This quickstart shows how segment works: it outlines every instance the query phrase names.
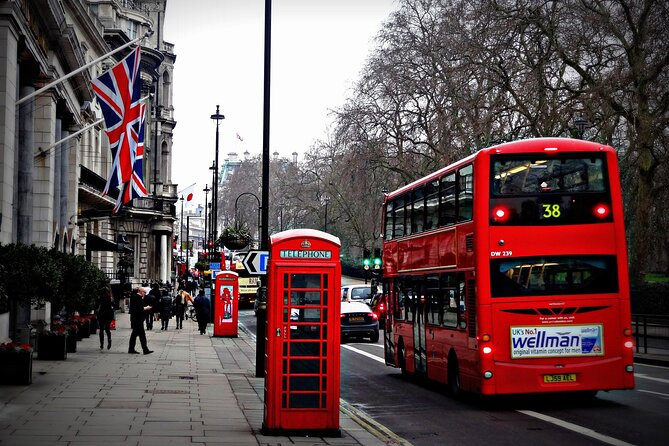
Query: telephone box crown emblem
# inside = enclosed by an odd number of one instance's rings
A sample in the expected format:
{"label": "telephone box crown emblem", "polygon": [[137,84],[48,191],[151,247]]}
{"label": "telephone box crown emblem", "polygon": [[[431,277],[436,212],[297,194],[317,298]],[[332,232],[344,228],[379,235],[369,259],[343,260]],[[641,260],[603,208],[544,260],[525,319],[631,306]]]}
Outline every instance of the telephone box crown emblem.
{"label": "telephone box crown emblem", "polygon": [[304,248],[310,248],[311,246],[311,244],[309,240],[303,240],[301,243],[301,247]]}

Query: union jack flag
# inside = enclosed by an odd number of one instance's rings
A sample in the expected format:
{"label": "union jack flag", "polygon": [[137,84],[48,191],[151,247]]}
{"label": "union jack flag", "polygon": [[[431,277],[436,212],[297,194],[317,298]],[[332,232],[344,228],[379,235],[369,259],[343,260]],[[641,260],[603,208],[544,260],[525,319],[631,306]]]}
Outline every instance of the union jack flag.
{"label": "union jack flag", "polygon": [[96,79],[91,82],[92,87],[97,97],[103,114],[113,160],[112,168],[102,196],[107,194],[110,188],[119,188],[119,195],[113,211],[116,214],[123,204],[130,202],[134,198],[147,196],[147,190],[143,183],[144,123],[146,105],[140,102],[140,94],[141,80],[139,76],[140,54],[140,49],[138,46],[134,51],[116,65]]}

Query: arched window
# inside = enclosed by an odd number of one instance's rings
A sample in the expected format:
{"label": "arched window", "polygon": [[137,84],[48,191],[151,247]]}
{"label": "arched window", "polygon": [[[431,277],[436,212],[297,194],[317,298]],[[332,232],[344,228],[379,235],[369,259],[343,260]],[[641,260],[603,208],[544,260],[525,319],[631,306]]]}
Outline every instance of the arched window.
{"label": "arched window", "polygon": [[163,74],[162,84],[162,104],[168,108],[171,104],[171,81],[169,72],[165,71]]}

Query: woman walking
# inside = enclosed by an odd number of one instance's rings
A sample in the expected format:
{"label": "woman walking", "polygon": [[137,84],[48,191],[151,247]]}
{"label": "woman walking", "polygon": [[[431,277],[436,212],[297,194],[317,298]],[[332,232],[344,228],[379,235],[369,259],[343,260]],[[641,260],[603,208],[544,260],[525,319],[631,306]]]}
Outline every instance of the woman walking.
{"label": "woman walking", "polygon": [[114,303],[111,291],[109,288],[104,288],[97,311],[97,320],[99,324],[99,329],[100,349],[103,349],[104,339],[105,332],[107,336],[107,349],[111,349],[111,331],[110,329],[111,323],[115,318],[115,314]]}
{"label": "woman walking", "polygon": [[168,290],[163,290],[160,305],[161,330],[167,330],[169,321],[172,316],[172,299],[169,295]]}

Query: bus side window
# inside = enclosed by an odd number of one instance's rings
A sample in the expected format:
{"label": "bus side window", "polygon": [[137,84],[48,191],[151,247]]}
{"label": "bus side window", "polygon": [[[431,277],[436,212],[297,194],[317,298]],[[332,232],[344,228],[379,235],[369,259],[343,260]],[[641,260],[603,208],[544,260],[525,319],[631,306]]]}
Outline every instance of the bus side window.
{"label": "bus side window", "polygon": [[405,229],[404,222],[405,216],[404,199],[402,196],[394,201],[394,238],[401,237],[405,234],[404,227]]}
{"label": "bus side window", "polygon": [[439,214],[439,226],[445,226],[454,224],[456,220],[456,200],[455,174],[453,173],[447,175],[441,179],[440,201]]}
{"label": "bus side window", "polygon": [[462,167],[458,172],[458,221],[468,221],[472,219],[473,215],[473,165]]}
{"label": "bus side window", "polygon": [[418,233],[423,232],[424,228],[425,220],[425,202],[424,189],[421,188],[414,191],[413,196],[412,216],[411,221],[412,233]]}
{"label": "bus side window", "polygon": [[437,227],[439,222],[439,184],[438,180],[434,180],[427,185],[426,192],[426,219],[425,230],[433,229]]}

